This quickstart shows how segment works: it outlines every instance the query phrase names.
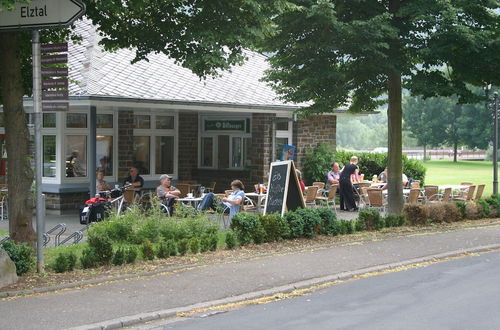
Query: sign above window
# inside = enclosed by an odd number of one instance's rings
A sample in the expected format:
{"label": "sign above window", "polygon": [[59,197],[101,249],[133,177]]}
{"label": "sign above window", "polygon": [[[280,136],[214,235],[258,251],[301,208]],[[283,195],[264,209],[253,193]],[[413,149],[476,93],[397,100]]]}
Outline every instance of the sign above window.
{"label": "sign above window", "polygon": [[205,120],[204,125],[205,132],[206,131],[231,131],[244,132],[245,130],[245,120],[243,119],[241,120]]}

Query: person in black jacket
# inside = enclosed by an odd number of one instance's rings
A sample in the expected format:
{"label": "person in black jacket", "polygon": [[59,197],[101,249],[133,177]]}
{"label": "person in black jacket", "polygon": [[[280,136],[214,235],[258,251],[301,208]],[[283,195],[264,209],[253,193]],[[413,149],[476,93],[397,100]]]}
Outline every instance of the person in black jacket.
{"label": "person in black jacket", "polygon": [[352,156],[349,164],[345,165],[340,175],[339,185],[340,201],[340,209],[350,211],[358,211],[354,197],[353,186],[351,180],[351,175],[353,174],[358,175],[359,169],[357,165],[359,159],[355,156]]}

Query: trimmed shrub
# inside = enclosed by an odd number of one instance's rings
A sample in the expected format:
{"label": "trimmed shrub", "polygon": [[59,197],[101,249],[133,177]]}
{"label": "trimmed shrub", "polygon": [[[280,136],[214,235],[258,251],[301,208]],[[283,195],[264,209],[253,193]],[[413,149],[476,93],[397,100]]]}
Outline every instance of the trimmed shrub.
{"label": "trimmed shrub", "polygon": [[33,270],[36,262],[34,250],[25,243],[20,244],[15,242],[11,240],[8,240],[1,244],[3,248],[9,256],[16,266],[16,272],[18,276],[25,274]]}
{"label": "trimmed shrub", "polygon": [[241,245],[245,245],[253,242],[257,244],[262,243],[265,238],[265,232],[263,228],[258,215],[244,212],[241,212],[232,217],[231,228],[235,233]]}
{"label": "trimmed shrub", "polygon": [[379,211],[375,209],[366,209],[359,212],[358,217],[359,220],[364,221],[366,230],[378,230],[383,229],[385,225],[384,220],[380,215]]}
{"label": "trimmed shrub", "polygon": [[493,216],[499,217],[500,215],[500,195],[498,194],[492,194],[491,196],[485,199],[488,204],[489,204],[490,208],[490,214]]}
{"label": "trimmed shrub", "polygon": [[295,238],[302,237],[304,232],[304,222],[301,216],[295,212],[294,211],[290,211],[285,213],[284,217],[285,219],[288,223],[290,229],[290,233],[289,237],[291,238]]}
{"label": "trimmed shrub", "polygon": [[218,240],[218,233],[213,233],[215,234],[210,234],[208,237],[208,246],[210,251],[215,251],[217,250]]}
{"label": "trimmed shrub", "polygon": [[225,240],[226,248],[227,249],[233,249],[235,248],[237,244],[237,240],[236,235],[233,230],[230,230],[226,232]]}
{"label": "trimmed shrub", "polygon": [[402,226],[406,224],[406,220],[404,215],[402,214],[387,214],[385,218],[384,219],[386,228],[387,227],[395,227]]}
{"label": "trimmed shrub", "polygon": [[181,239],[178,244],[178,251],[179,255],[183,256],[188,252],[189,244],[189,239],[183,238],[185,239]]}
{"label": "trimmed shrub", "polygon": [[365,220],[359,218],[355,220],[355,222],[354,227],[356,232],[359,232],[366,231],[366,227]]}
{"label": "trimmed shrub", "polygon": [[161,242],[158,246],[156,253],[156,256],[161,259],[169,258],[170,254],[169,248],[166,242]]}
{"label": "trimmed shrub", "polygon": [[343,235],[347,234],[351,234],[355,232],[355,226],[354,228],[355,222],[356,221],[344,220],[340,220],[339,223],[339,234]]}
{"label": "trimmed shrub", "polygon": [[427,215],[426,210],[423,206],[424,205],[417,205],[407,204],[403,209],[403,213],[408,221],[410,225],[415,226],[421,225],[425,225],[428,223],[427,220],[428,219]]}
{"label": "trimmed shrub", "polygon": [[88,243],[89,247],[93,247],[97,256],[97,263],[100,265],[110,265],[113,255],[113,248],[112,241],[109,236],[103,233],[96,231],[89,231]]}
{"label": "trimmed shrub", "polygon": [[446,203],[442,203],[445,210],[445,214],[444,221],[447,222],[453,222],[460,221],[461,217],[460,212],[456,204],[452,202],[448,202]]}
{"label": "trimmed shrub", "polygon": [[286,220],[278,214],[274,213],[275,214],[260,215],[260,221],[265,232],[265,239],[267,242],[278,241],[290,235],[290,229],[288,224]]}
{"label": "trimmed shrub", "polygon": [[455,202],[455,203],[457,207],[459,212],[458,212],[460,219],[465,219],[466,217],[466,203],[464,202]]}
{"label": "trimmed shrub", "polygon": [[56,273],[62,273],[67,271],[68,267],[68,261],[65,254],[63,253],[59,253],[52,266],[52,267]]}
{"label": "trimmed shrub", "polygon": [[160,235],[160,229],[162,224],[160,220],[154,217],[149,217],[145,219],[147,220],[141,222],[139,229],[135,231],[134,240],[136,244],[142,244],[148,241],[154,243],[159,241]]}
{"label": "trimmed shrub", "polygon": [[335,212],[330,209],[326,208],[318,208],[320,209],[316,209],[317,215],[318,214],[322,221],[320,232],[321,234],[328,235],[335,235],[336,233],[336,217]]}
{"label": "trimmed shrub", "polygon": [[200,252],[200,239],[196,237],[192,237],[189,241],[189,249],[191,253],[196,254]]}
{"label": "trimmed shrub", "polygon": [[121,248],[118,248],[113,257],[112,264],[116,266],[122,265],[125,264],[126,259],[125,257],[125,253],[126,253],[123,247],[119,247]]}
{"label": "trimmed shrub", "polygon": [[99,265],[99,257],[94,247],[88,246],[82,250],[82,255],[80,258],[80,262],[82,266],[84,269],[93,268]]}
{"label": "trimmed shrub", "polygon": [[423,206],[427,215],[428,218],[432,220],[433,223],[441,223],[445,221],[446,219],[446,210],[444,206],[444,203],[437,202],[435,203],[427,203]]}
{"label": "trimmed shrub", "polygon": [[121,219],[119,218],[113,221],[109,221],[107,225],[107,233],[110,238],[114,241],[121,242],[128,242],[130,239],[133,232],[133,223],[127,219]]}
{"label": "trimmed shrub", "polygon": [[168,249],[168,255],[171,256],[176,256],[178,253],[177,243],[172,239],[170,239],[166,241],[166,245]]}
{"label": "trimmed shrub", "polygon": [[200,243],[200,252],[203,253],[209,250],[209,236],[207,235],[205,235],[201,238]]}
{"label": "trimmed shrub", "polygon": [[125,257],[126,263],[130,264],[135,262],[137,258],[138,254],[137,249],[134,247],[129,247],[129,248],[125,250]]}
{"label": "trimmed shrub", "polygon": [[149,240],[147,240],[142,244],[141,249],[141,250],[144,260],[153,260],[155,255],[153,245]]}
{"label": "trimmed shrub", "polygon": [[478,219],[481,217],[482,213],[481,205],[480,207],[476,202],[472,201],[466,203],[466,218],[469,219]]}
{"label": "trimmed shrub", "polygon": [[480,217],[482,218],[486,218],[490,216],[490,208],[488,203],[484,199],[483,199],[476,200],[476,202],[479,207],[480,205],[481,211]]}
{"label": "trimmed shrub", "polygon": [[313,209],[306,209],[300,208],[294,212],[301,217],[303,222],[303,236],[307,238],[311,238],[320,232],[322,220],[318,213]]}

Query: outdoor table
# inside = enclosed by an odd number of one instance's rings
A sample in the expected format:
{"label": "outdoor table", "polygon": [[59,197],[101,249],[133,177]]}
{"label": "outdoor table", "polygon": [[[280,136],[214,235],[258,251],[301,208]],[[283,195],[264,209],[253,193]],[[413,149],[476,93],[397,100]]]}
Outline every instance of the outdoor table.
{"label": "outdoor table", "polygon": [[439,190],[444,190],[448,188],[451,188],[453,190],[462,190],[467,189],[470,187],[467,185],[440,185],[439,188]]}
{"label": "outdoor table", "polygon": [[262,213],[262,202],[266,196],[266,194],[264,193],[258,193],[253,192],[249,193],[245,193],[245,196],[257,198],[257,209],[258,213]]}
{"label": "outdoor table", "polygon": [[197,208],[199,204],[202,200],[204,198],[198,197],[184,197],[186,198],[181,198],[175,199],[178,201],[184,203],[188,203],[192,204],[194,208]]}

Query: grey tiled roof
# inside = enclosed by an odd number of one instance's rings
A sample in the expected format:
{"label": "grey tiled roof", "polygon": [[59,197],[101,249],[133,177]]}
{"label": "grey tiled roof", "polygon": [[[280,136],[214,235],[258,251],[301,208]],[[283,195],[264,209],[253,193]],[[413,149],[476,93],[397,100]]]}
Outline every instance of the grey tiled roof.
{"label": "grey tiled roof", "polygon": [[69,44],[69,56],[70,78],[75,82],[70,83],[70,95],[77,96],[107,96],[156,100],[162,100],[232,104],[272,106],[294,106],[294,104],[286,104],[278,99],[275,92],[263,82],[259,81],[263,76],[263,72],[269,67],[264,55],[250,51],[245,52],[248,59],[243,65],[234,67],[231,72],[224,72],[222,77],[202,80],[189,70],[178,65],[164,54],[152,54],[148,56],[149,61],[141,61],[131,65],[135,55],[135,51],[130,49],[122,49],[115,52],[107,52],[98,44],[100,37],[89,20],[80,20],[77,24],[77,33],[83,37],[83,41],[79,44]]}

